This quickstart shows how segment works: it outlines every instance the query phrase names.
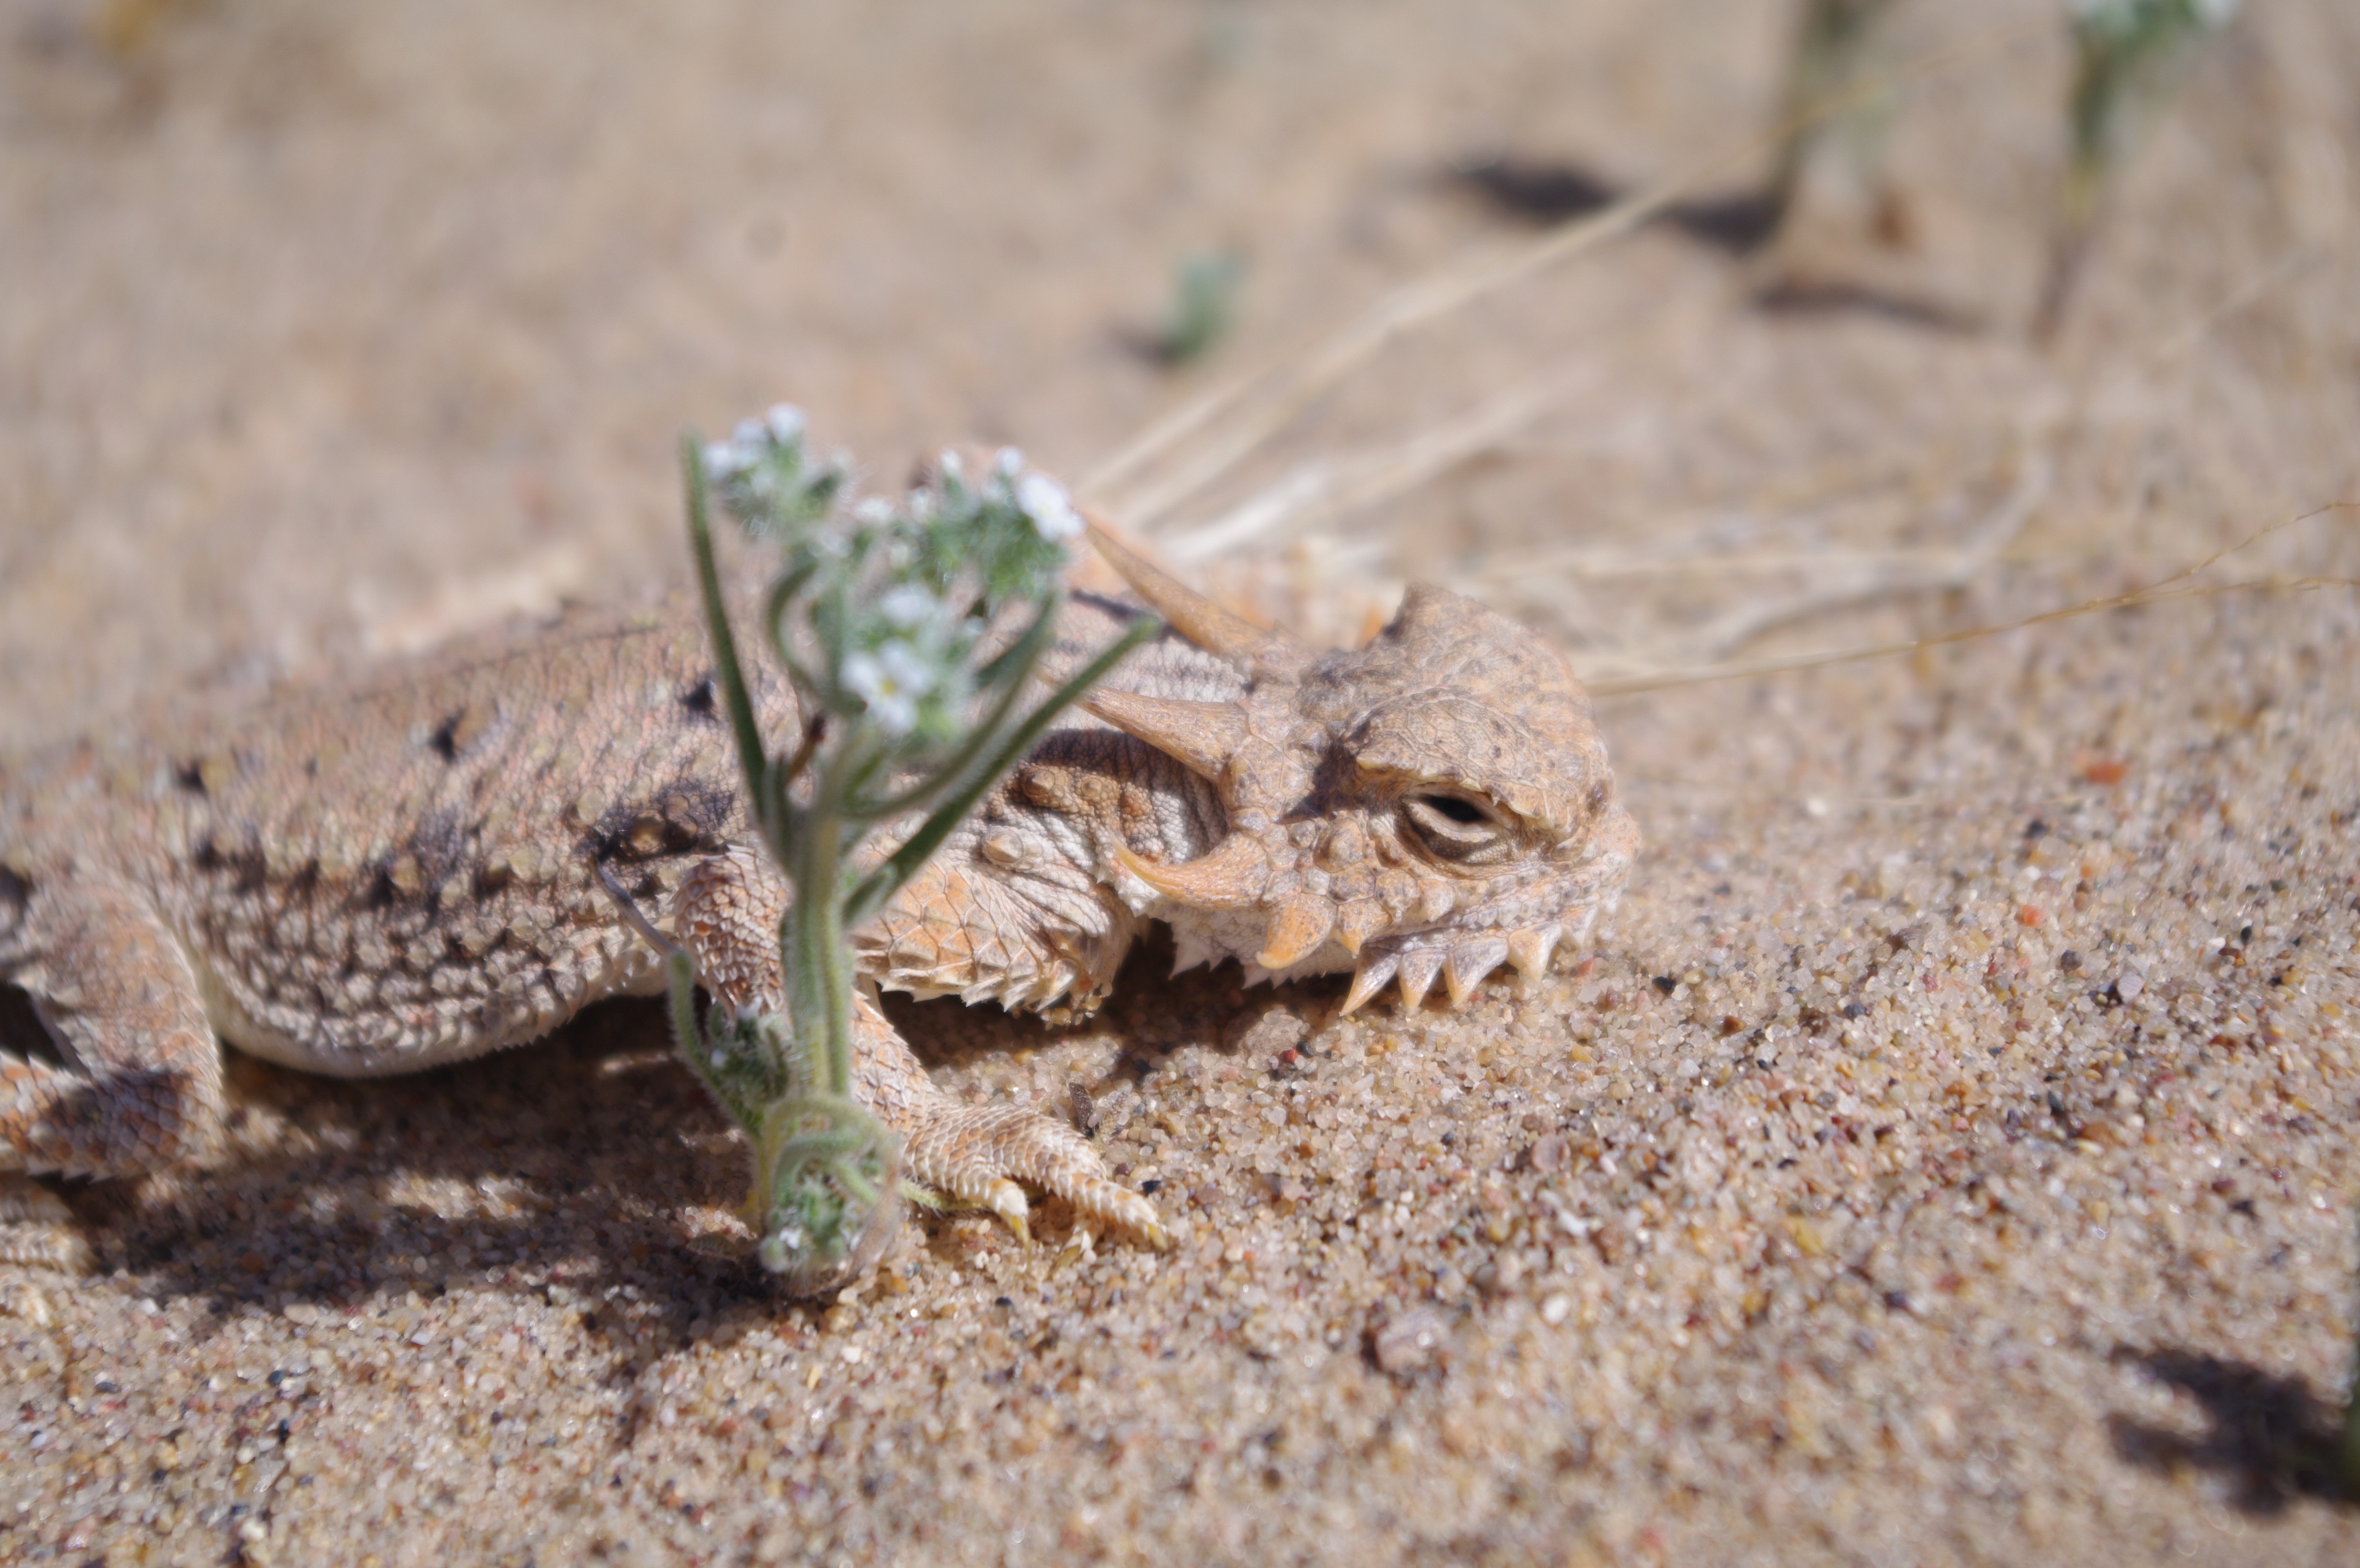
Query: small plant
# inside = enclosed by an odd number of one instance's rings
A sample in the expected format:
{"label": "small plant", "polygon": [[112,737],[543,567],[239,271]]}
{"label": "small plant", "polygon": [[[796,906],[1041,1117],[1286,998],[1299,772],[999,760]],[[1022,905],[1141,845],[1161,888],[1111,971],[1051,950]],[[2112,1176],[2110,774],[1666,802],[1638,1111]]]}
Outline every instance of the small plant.
{"label": "small plant", "polygon": [[1202,357],[1229,330],[1244,268],[1240,257],[1224,253],[1200,253],[1185,257],[1175,269],[1173,300],[1165,320],[1153,342],[1155,356],[1167,366],[1178,367]]}
{"label": "small plant", "polygon": [[[2335,1476],[2344,1499],[2360,1505],[2360,1338],[2356,1338],[2351,1385],[2347,1391],[2344,1423],[2335,1457]],[[2360,1330],[2360,1310],[2355,1310],[2355,1327]]]}
{"label": "small plant", "polygon": [[[2049,257],[2031,329],[2037,341],[2052,341],[2066,314],[2098,233],[2106,195],[2144,118],[2164,99],[2200,41],[2234,18],[2240,0],[2061,0],[2075,58],[2067,106],[2068,153],[2054,211]],[[1889,104],[1868,64],[1870,43],[1896,0],[1802,0],[1781,94],[1778,161],[1763,201],[1758,240],[1776,238],[1793,225],[1808,169],[1820,147],[1841,138],[1851,143],[1856,169],[1868,186],[1879,237],[1896,239],[1907,233],[1906,207],[1875,167]]]}
{"label": "small plant", "polygon": [[[1873,31],[1894,0],[1807,0],[1798,17],[1782,93],[1783,136],[1768,193],[1763,237],[1775,236],[1793,211],[1813,151],[1839,132],[1849,132],[1872,144],[1879,138],[1889,110],[1883,94],[1865,91],[1867,47]],[[1859,152],[1863,166],[1874,162],[1877,150],[1873,145]]]}
{"label": "small plant", "polygon": [[[906,1194],[894,1136],[851,1096],[852,930],[879,913],[1055,717],[1158,627],[1145,618],[1037,704],[1023,700],[1054,630],[1069,543],[1085,528],[1063,488],[1006,450],[974,479],[946,453],[934,485],[848,506],[849,477],[841,461],[813,462],[801,413],[782,406],[709,446],[690,438],[684,447],[689,526],[722,696],[756,827],[793,890],[778,935],[786,1008],[710,1006],[701,1025],[694,1011],[694,960],[676,948],[670,959],[672,1018],[681,1055],[753,1142],[755,1178],[748,1212],[761,1232],[758,1256],[799,1294],[843,1284],[871,1264],[893,1232]],[[758,637],[792,680],[804,725],[792,737],[764,736],[721,591],[707,514],[708,487],[752,538],[779,551],[781,565],[761,602]],[[880,829],[924,813],[917,826],[881,856],[861,852]]]}
{"label": "small plant", "polygon": [[2142,114],[2167,90],[2193,44],[2234,18],[2239,0],[2066,0],[2077,60],[2068,108],[2070,141],[2047,275],[2035,321],[2036,338],[2052,339],[2063,318],[2091,247],[2104,194]]}

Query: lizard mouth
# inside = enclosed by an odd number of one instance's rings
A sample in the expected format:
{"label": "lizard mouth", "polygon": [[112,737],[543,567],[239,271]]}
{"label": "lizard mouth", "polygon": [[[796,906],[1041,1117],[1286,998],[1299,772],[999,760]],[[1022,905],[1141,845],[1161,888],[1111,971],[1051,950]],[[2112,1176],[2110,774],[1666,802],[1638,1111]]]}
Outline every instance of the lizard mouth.
{"label": "lizard mouth", "polygon": [[1563,924],[1551,922],[1505,934],[1490,933],[1470,936],[1444,947],[1414,938],[1370,943],[1363,950],[1340,1014],[1349,1015],[1382,992],[1388,984],[1397,983],[1404,1008],[1418,1007],[1440,978],[1452,1008],[1459,1006],[1480,982],[1502,964],[1510,964],[1529,979],[1545,972],[1553,950],[1567,933]]}
{"label": "lizard mouth", "polygon": [[[1220,947],[1241,959],[1251,979],[1353,967],[1345,1015],[1394,986],[1405,1009],[1419,1007],[1439,981],[1455,1009],[1503,964],[1537,978],[1562,940],[1581,938],[1621,888],[1638,834],[1617,805],[1585,696],[1562,656],[1526,631],[1450,593],[1413,585],[1392,625],[1359,653],[1320,654],[1284,634],[1254,626],[1131,553],[1093,519],[1092,541],[1109,566],[1185,640],[1229,663],[1245,680],[1245,695],[1217,703],[1100,687],[1079,699],[1093,717],[1171,757],[1213,787],[1229,814],[1230,832],[1195,859],[1158,862],[1119,842],[1110,853],[1128,894],[1218,916]],[[1248,947],[1259,915],[1260,949]]]}
{"label": "lizard mouth", "polygon": [[1355,916],[1377,912],[1365,904],[1347,903],[1341,908],[1326,897],[1298,893],[1268,905],[1263,895],[1273,874],[1264,847],[1250,836],[1234,834],[1218,849],[1196,861],[1174,866],[1152,861],[1120,845],[1114,850],[1118,863],[1157,893],[1187,908],[1238,911],[1269,907],[1263,944],[1250,972],[1276,973],[1295,967],[1335,938],[1353,956],[1357,967],[1341,1014],[1352,1013],[1395,982],[1404,1006],[1416,1008],[1441,980],[1452,1008],[1460,1005],[1480,982],[1504,963],[1529,978],[1542,974],[1568,927],[1553,919],[1507,932],[1486,930],[1458,936],[1429,930],[1383,938],[1369,933]]}

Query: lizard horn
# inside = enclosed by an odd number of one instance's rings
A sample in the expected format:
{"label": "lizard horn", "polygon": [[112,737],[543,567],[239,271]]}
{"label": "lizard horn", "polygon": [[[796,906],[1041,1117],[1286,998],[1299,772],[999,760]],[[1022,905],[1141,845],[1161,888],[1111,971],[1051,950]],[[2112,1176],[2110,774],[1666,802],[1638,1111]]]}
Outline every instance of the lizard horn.
{"label": "lizard horn", "polygon": [[1336,906],[1324,897],[1296,896],[1283,900],[1267,925],[1264,947],[1255,961],[1264,969],[1273,971],[1283,970],[1302,960],[1323,944],[1335,926]]}
{"label": "lizard horn", "polygon": [[1394,960],[1385,957],[1358,970],[1338,1015],[1348,1015],[1364,1004],[1395,977],[1398,966]]}
{"label": "lizard horn", "polygon": [[1502,938],[1483,938],[1463,944],[1450,950],[1447,958],[1444,975],[1451,1007],[1456,1008],[1463,1004],[1477,984],[1509,957],[1509,943]]}
{"label": "lizard horn", "polygon": [[1508,937],[1508,959],[1520,973],[1529,978],[1537,977],[1546,972],[1551,953],[1564,935],[1562,925],[1553,923],[1514,932]]}
{"label": "lizard horn", "polygon": [[1278,671],[1292,670],[1306,661],[1308,652],[1281,634],[1259,628],[1193,590],[1119,543],[1106,527],[1092,519],[1088,532],[1097,550],[1138,595],[1192,642],[1216,654]]}
{"label": "lizard horn", "polygon": [[1255,907],[1269,882],[1272,867],[1260,842],[1246,834],[1233,834],[1209,853],[1178,865],[1148,861],[1121,844],[1115,846],[1114,856],[1123,869],[1174,902],[1196,908],[1239,909]]}
{"label": "lizard horn", "polygon": [[1430,950],[1411,950],[1401,955],[1397,975],[1403,1005],[1405,1010],[1414,1010],[1419,1006],[1429,991],[1444,962],[1443,954]]}
{"label": "lizard horn", "polygon": [[1373,899],[1359,899],[1345,904],[1338,914],[1335,935],[1347,952],[1357,959],[1366,939],[1384,928],[1389,922],[1385,908]]}
{"label": "lizard horn", "polygon": [[1234,705],[1155,697],[1102,687],[1081,697],[1080,705],[1088,712],[1179,761],[1200,776],[1216,783],[1228,762],[1246,739],[1249,726],[1244,710]]}

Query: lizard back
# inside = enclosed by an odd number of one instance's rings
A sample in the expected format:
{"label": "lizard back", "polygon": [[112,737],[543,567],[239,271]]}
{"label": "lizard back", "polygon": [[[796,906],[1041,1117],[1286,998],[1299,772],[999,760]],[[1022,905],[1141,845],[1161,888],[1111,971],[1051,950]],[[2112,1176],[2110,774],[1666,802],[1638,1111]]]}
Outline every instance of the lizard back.
{"label": "lizard back", "polygon": [[[0,771],[0,976],[38,963],[38,904],[93,881],[122,884],[152,903],[192,960],[215,1029],[249,1052],[310,1070],[366,1076],[413,1070],[538,1037],[601,995],[661,990],[661,962],[618,919],[598,869],[659,913],[696,861],[750,839],[735,751],[720,711],[703,622],[691,604],[641,615],[583,612],[526,637],[493,637],[318,690],[299,690],[180,725],[177,733],[69,744]],[[867,969],[895,988],[1045,1005],[1075,989],[1101,992],[1132,932],[1098,879],[1088,819],[1109,817],[1142,850],[1185,859],[1209,847],[1222,828],[1211,792],[1153,749],[1076,711],[1043,736],[1027,769],[996,793],[936,857],[941,866],[860,939]],[[1125,664],[1124,682],[1159,695],[1232,696],[1240,683],[1221,663],[1167,635]],[[1131,610],[1106,599],[1080,598],[1059,630],[1067,657],[1112,636]],[[792,735],[798,720],[792,690],[756,660],[748,671],[766,732]]]}
{"label": "lizard back", "polygon": [[[676,883],[683,859],[713,851],[744,832],[735,757],[717,713],[702,627],[684,610],[651,616],[577,615],[530,639],[467,646],[350,683],[285,695],[182,726],[178,734],[59,747],[0,775],[0,966],[38,961],[27,948],[41,903],[88,881],[120,883],[148,896],[194,960],[215,1026],[247,1050],[313,1069],[361,1075],[410,1069],[541,1035],[595,995],[650,985],[653,963],[617,926],[595,867],[606,861],[643,896]],[[759,698],[767,721],[792,724],[794,707],[781,682],[765,681]]]}

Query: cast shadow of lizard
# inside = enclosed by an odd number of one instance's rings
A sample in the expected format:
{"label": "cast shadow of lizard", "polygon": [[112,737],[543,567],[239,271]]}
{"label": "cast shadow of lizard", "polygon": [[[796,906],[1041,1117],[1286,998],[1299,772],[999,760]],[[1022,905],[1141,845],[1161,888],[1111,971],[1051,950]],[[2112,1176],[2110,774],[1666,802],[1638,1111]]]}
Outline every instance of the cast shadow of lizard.
{"label": "cast shadow of lizard", "polygon": [[[1499,214],[1535,226],[1549,226],[1604,210],[1628,192],[1579,161],[1547,161],[1493,155],[1463,162],[1446,170],[1444,184],[1469,192]],[[1957,335],[1976,335],[1988,327],[1974,313],[1940,301],[1905,294],[1862,281],[1786,278],[1758,289],[1752,303],[1766,314],[1794,316],[1852,314],[1881,319],[1900,325]],[[1708,248],[1742,259],[1762,251],[1776,231],[1779,214],[1766,192],[1740,192],[1677,201],[1664,207],[1653,222]]]}
{"label": "cast shadow of lizard", "polygon": [[202,1300],[217,1320],[256,1304],[347,1310],[411,1292],[433,1297],[463,1278],[470,1288],[531,1290],[674,1280],[695,1295],[731,1293],[738,1266],[697,1246],[692,1212],[728,1207],[740,1168],[726,1124],[669,1052],[660,1007],[627,1001],[597,1006],[545,1042],[427,1073],[377,1080],[339,1080],[287,1071],[229,1052],[228,1146],[202,1167],[138,1181],[61,1187],[107,1257],[145,1296]]}
{"label": "cast shadow of lizard", "polygon": [[[792,1303],[714,1219],[741,1195],[745,1157],[727,1123],[672,1056],[660,1003],[622,1002],[596,1007],[546,1042],[416,1077],[352,1082],[286,1071],[234,1054],[232,1146],[204,1168],[154,1181],[67,1190],[101,1250],[108,1293],[196,1307],[195,1343],[236,1342],[268,1386],[237,1389],[268,1418],[344,1398],[360,1384],[415,1376],[402,1343],[434,1345],[416,1359],[467,1383],[468,1420],[523,1433],[535,1448],[572,1442],[600,1464],[633,1453],[665,1409],[667,1378],[682,1356],[765,1335],[797,1370],[825,1364],[842,1328],[825,1303]],[[890,999],[889,1011],[947,1090],[1058,1095],[1081,1083],[1110,1156],[1148,1079],[1156,1098],[1186,1097],[1194,1075],[1299,1071],[1276,1047],[1341,1001],[1341,979],[1247,992],[1235,967],[1167,980],[1173,948],[1161,934],[1137,953],[1098,1024],[1065,1032],[991,1008]],[[1061,1203],[1038,1209],[1032,1247],[1015,1247],[989,1218],[915,1219],[895,1287],[933,1292],[1005,1340],[993,1376],[1023,1378],[1056,1343],[1052,1294],[1072,1218]],[[541,1419],[540,1388],[559,1383],[611,1396],[612,1423],[564,1439]],[[1166,1216],[1203,1197],[1167,1182]],[[739,1419],[770,1414],[752,1394]]]}
{"label": "cast shadow of lizard", "polygon": [[[787,1302],[720,1215],[741,1198],[746,1166],[738,1137],[672,1053],[661,1003],[619,1000],[596,1006],[544,1042],[415,1076],[344,1081],[277,1069],[231,1052],[230,1146],[205,1168],[156,1179],[61,1189],[137,1295],[203,1301],[213,1323],[302,1302],[327,1313],[373,1313],[460,1288],[574,1299],[587,1333],[615,1352],[614,1376],[628,1380],[650,1362],[709,1336],[731,1337],[809,1309]],[[1283,1004],[1316,1012],[1333,1004],[1339,981],[1246,993],[1235,968],[1167,981],[1172,948],[1161,936],[1135,953],[1101,1022],[1066,1032],[986,1007],[889,998],[889,1011],[931,1069],[973,1084],[1019,1080],[1028,1056],[1103,1108],[1185,1046],[1236,1055],[1251,1031],[1237,1027]],[[927,1250],[945,1258],[959,1251],[960,1222],[917,1218]],[[1071,1221],[1063,1203],[1041,1208],[1035,1246],[1054,1252]],[[628,1310],[608,1300],[616,1286],[631,1288]]]}
{"label": "cast shadow of lizard", "polygon": [[2116,1415],[2109,1422],[2116,1455],[2142,1468],[2167,1473],[2189,1466],[2223,1473],[2233,1484],[2230,1503],[2251,1515],[2275,1515],[2305,1497],[2360,1507],[2343,1494],[2333,1475],[2339,1414],[2300,1379],[2271,1375],[2245,1363],[2183,1350],[2142,1350],[2118,1347],[2114,1359],[2135,1363],[2158,1381],[2191,1395],[2204,1409],[2212,1429],[2198,1437]]}

